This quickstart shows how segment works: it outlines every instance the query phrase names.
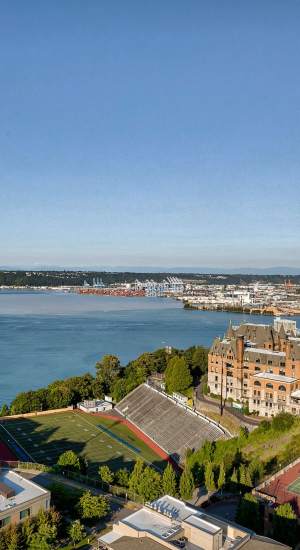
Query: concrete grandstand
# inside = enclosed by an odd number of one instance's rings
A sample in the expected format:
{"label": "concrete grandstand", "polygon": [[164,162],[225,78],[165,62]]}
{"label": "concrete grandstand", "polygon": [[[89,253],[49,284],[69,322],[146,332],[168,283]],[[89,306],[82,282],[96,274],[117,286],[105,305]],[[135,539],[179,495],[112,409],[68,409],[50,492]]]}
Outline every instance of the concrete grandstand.
{"label": "concrete grandstand", "polygon": [[182,462],[188,448],[199,449],[206,440],[211,441],[228,437],[228,435],[215,423],[209,419],[203,416],[198,414],[188,407],[182,406],[164,393],[154,388],[147,384],[142,384],[135,389],[122,400],[115,408],[118,412],[136,426],[157,444],[174,459],[178,463]]}

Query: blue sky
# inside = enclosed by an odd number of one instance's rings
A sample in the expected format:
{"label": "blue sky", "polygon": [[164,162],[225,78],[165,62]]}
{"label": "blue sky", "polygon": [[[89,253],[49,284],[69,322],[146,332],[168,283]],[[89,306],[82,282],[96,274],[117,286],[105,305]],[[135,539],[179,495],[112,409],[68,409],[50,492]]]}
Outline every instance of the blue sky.
{"label": "blue sky", "polygon": [[30,0],[3,0],[0,9],[0,217],[1,223],[0,264],[184,266],[245,266],[300,265],[300,1],[254,0],[250,2],[201,0],[151,0],[53,0],[46,2]]}

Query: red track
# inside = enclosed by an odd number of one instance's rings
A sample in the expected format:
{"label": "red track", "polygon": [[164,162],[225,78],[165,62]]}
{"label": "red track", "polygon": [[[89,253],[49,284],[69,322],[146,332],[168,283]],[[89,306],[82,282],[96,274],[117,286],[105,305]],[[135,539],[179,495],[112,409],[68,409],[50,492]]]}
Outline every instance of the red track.
{"label": "red track", "polygon": [[18,460],[17,458],[12,452],[6,445],[6,444],[1,441],[0,442],[0,461],[13,461]]}
{"label": "red track", "polygon": [[91,413],[95,416],[99,416],[104,418],[108,418],[114,421],[127,426],[130,430],[138,436],[138,438],[144,442],[150,448],[161,458],[171,463],[171,464],[176,470],[180,470],[180,469],[176,462],[160,447],[155,443],[145,434],[133,424],[128,420],[116,415],[105,413]]}

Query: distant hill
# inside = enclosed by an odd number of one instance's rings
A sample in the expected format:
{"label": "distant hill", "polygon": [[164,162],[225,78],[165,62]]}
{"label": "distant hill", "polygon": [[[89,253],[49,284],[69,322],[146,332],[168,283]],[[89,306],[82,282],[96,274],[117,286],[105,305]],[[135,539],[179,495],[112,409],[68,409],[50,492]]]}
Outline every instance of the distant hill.
{"label": "distant hill", "polygon": [[11,270],[5,269],[0,272],[0,286],[14,286],[39,287],[46,286],[50,287],[63,286],[82,286],[85,280],[91,284],[94,278],[98,278],[102,279],[105,285],[125,283],[131,283],[138,279],[142,281],[149,279],[154,279],[157,281],[161,281],[167,277],[175,274],[182,279],[192,281],[197,281],[205,284],[245,284],[257,281],[276,283],[284,283],[287,279],[296,284],[300,284],[300,275],[269,274],[259,273],[261,274],[210,273],[176,272],[156,272],[106,271],[58,270]]}
{"label": "distant hill", "polygon": [[66,272],[64,271],[72,272],[115,273],[145,273],[149,274],[153,273],[178,274],[214,274],[245,275],[292,275],[290,276],[300,275],[300,267],[283,266],[263,267],[237,267],[231,268],[217,267],[198,267],[188,266],[184,267],[180,266],[176,267],[162,266],[53,266],[39,265],[35,266],[31,265],[26,266],[8,265],[0,266],[0,271],[23,271]]}

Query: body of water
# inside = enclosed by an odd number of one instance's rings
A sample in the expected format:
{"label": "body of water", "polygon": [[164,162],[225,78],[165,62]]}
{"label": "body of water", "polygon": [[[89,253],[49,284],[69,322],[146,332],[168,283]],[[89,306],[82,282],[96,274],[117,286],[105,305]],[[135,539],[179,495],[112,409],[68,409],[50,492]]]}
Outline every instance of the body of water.
{"label": "body of water", "polygon": [[37,388],[43,386],[56,379],[81,374],[88,371],[94,374],[94,364],[105,354],[117,354],[123,365],[145,351],[150,351],[169,345],[180,348],[184,348],[194,345],[210,346],[215,336],[223,336],[230,319],[236,324],[246,321],[260,323],[273,322],[273,318],[230,313],[184,310],[181,303],[171,299],[102,297],[53,292],[0,291],[0,403],[10,402],[18,392]]}

